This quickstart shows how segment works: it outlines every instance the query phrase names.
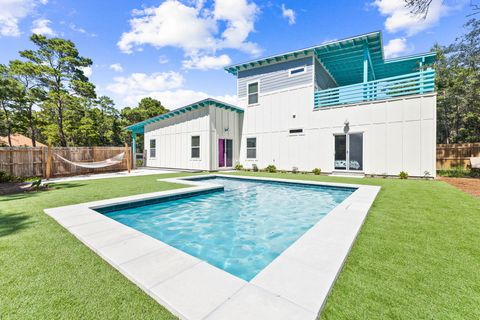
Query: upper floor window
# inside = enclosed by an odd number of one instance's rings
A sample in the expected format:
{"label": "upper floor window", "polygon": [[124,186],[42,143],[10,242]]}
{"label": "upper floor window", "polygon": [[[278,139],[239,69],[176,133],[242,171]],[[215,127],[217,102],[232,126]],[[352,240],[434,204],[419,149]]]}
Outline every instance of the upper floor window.
{"label": "upper floor window", "polygon": [[192,136],[191,139],[191,158],[200,158],[200,136]]}
{"label": "upper floor window", "polygon": [[247,138],[246,142],[247,142],[246,148],[247,152],[247,159],[256,159],[256,138]]}
{"label": "upper floor window", "polygon": [[249,105],[258,103],[258,96],[259,88],[259,84],[258,82],[248,83],[247,87],[248,103]]}
{"label": "upper floor window", "polygon": [[150,139],[150,158],[155,158],[156,156],[156,140],[154,139]]}
{"label": "upper floor window", "polygon": [[300,67],[289,69],[289,77],[291,77],[297,75],[302,74],[306,72],[306,67],[304,66],[302,67]]}

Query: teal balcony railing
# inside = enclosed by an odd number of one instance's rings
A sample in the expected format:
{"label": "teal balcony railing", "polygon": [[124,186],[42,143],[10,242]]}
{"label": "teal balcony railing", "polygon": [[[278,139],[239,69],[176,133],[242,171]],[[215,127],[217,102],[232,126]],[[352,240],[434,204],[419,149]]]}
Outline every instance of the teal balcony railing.
{"label": "teal balcony railing", "polygon": [[431,69],[418,72],[361,83],[345,86],[316,91],[314,95],[314,107],[317,108],[368,101],[382,100],[400,96],[428,93],[434,91],[435,71]]}

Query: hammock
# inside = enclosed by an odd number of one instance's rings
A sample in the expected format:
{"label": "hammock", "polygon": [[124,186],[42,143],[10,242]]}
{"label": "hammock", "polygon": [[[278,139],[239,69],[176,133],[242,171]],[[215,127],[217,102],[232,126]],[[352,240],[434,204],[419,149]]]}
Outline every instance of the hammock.
{"label": "hammock", "polygon": [[125,154],[125,152],[123,152],[111,158],[102,161],[92,162],[74,162],[67,159],[57,154],[54,154],[58,157],[64,161],[72,165],[85,168],[92,168],[90,169],[101,168],[111,166],[118,164],[122,162]]}

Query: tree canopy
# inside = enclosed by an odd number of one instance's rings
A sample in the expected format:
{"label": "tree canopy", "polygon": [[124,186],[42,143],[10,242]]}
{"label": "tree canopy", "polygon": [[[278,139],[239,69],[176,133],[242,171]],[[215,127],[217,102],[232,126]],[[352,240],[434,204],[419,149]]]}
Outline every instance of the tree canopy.
{"label": "tree canopy", "polygon": [[436,87],[438,93],[437,108],[437,142],[444,143],[480,142],[480,20],[472,19],[465,24],[466,34],[461,36],[452,44],[444,47],[437,45],[433,48],[437,53],[436,74]]}
{"label": "tree canopy", "polygon": [[92,60],[81,55],[72,41],[59,38],[48,38],[42,35],[33,34],[30,39],[35,46],[34,50],[24,50],[19,52],[20,58],[13,60],[7,65],[0,65],[0,135],[10,135],[14,133],[21,133],[31,138],[34,146],[37,140],[60,146],[118,146],[129,140],[129,135],[121,129],[126,126],[169,111],[160,102],[150,97],[143,98],[136,107],[126,107],[121,110],[117,109],[112,99],[106,96],[97,97],[95,87],[84,74],[84,68],[91,66]]}

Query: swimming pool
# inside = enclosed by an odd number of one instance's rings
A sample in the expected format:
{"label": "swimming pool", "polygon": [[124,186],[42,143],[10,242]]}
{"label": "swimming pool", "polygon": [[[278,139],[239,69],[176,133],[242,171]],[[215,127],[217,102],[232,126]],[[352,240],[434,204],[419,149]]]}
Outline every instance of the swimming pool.
{"label": "swimming pool", "polygon": [[96,210],[111,218],[209,263],[247,281],[251,280],[257,274],[323,217],[354,192],[356,188],[325,186],[234,178],[214,177],[201,179],[207,182],[222,185],[223,189],[183,197],[157,199],[141,202],[102,208]]}

